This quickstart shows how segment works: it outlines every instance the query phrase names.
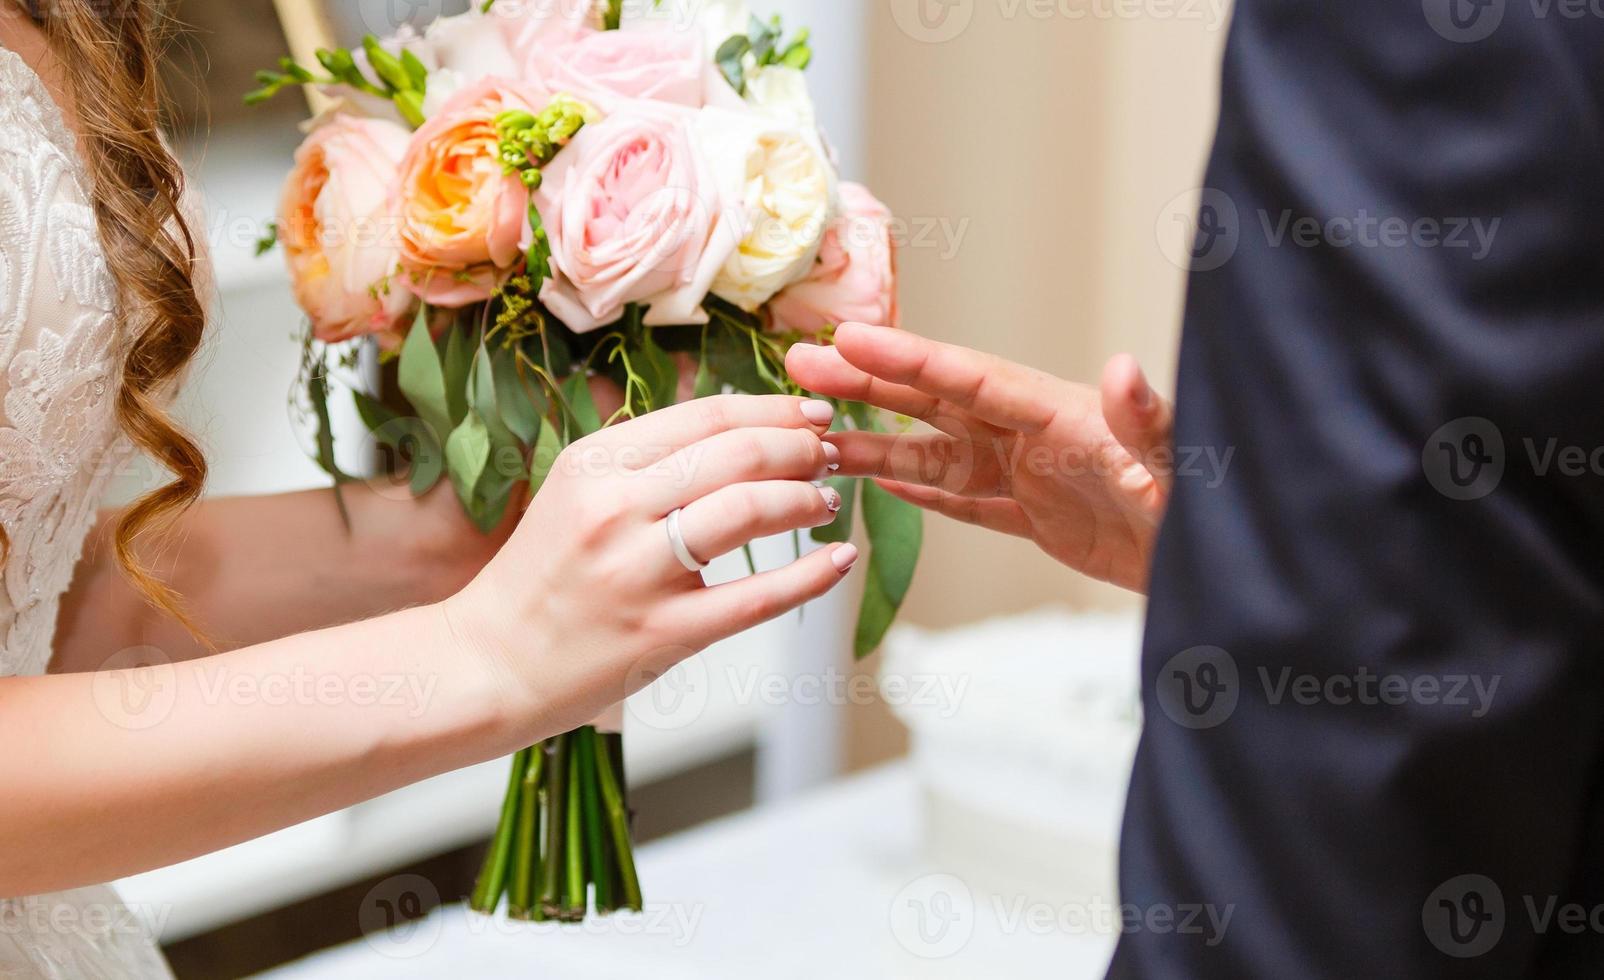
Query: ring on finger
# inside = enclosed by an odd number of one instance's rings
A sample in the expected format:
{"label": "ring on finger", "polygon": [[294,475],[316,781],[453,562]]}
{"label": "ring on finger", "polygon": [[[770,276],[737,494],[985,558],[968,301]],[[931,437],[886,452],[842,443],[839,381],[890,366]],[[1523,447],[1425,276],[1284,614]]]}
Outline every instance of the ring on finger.
{"label": "ring on finger", "polygon": [[687,571],[700,573],[708,567],[709,563],[700,561],[696,558],[685,541],[681,527],[681,508],[676,508],[668,516],[666,522],[667,532],[671,548],[675,556]]}

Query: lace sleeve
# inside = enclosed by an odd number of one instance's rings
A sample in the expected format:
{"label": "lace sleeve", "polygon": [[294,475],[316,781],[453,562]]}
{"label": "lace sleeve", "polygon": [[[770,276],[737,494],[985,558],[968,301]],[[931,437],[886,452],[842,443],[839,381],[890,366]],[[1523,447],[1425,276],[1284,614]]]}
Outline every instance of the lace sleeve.
{"label": "lace sleeve", "polygon": [[11,542],[0,591],[0,675],[40,671],[48,661],[58,597],[65,591],[108,480],[121,454],[113,410],[118,335],[115,293],[104,257],[75,144],[38,80],[12,53],[0,48],[0,519]]}

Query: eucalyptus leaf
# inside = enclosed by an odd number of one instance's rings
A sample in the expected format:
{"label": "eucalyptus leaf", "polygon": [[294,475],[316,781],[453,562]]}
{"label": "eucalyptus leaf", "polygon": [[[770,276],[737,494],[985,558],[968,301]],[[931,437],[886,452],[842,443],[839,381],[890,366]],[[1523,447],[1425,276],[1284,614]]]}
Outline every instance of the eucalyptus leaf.
{"label": "eucalyptus leaf", "polygon": [[383,404],[359,391],[352,391],[359,416],[377,441],[408,462],[410,469],[410,490],[416,496],[421,496],[434,488],[445,473],[443,452],[438,435],[422,419],[398,416]]}
{"label": "eucalyptus leaf", "polygon": [[923,515],[919,508],[896,497],[869,480],[862,484],[861,506],[870,547],[867,581],[855,642],[855,653],[861,660],[878,648],[907,595],[922,546],[923,534]]}
{"label": "eucalyptus leaf", "polygon": [[445,450],[447,469],[460,501],[471,513],[475,500],[475,493],[491,461],[492,445],[488,429],[476,413],[470,413],[448,439]]}
{"label": "eucalyptus leaf", "polygon": [[640,369],[647,381],[652,410],[656,411],[670,406],[677,402],[680,372],[677,363],[652,337],[650,330],[642,332],[642,350],[644,363]]}
{"label": "eucalyptus leaf", "polygon": [[521,447],[523,443],[505,422],[498,404],[492,359],[489,351],[482,343],[478,350],[470,373],[469,386],[473,409],[486,424],[494,447]]}
{"label": "eucalyptus leaf", "polygon": [[449,434],[456,428],[457,422],[453,416],[447,396],[443,368],[436,346],[429,333],[425,312],[420,314],[402,349],[399,367],[399,385],[408,402],[421,419],[439,435]]}
{"label": "eucalyptus leaf", "polygon": [[560,436],[556,428],[549,424],[543,424],[536,442],[532,458],[530,478],[530,488],[531,496],[537,494],[544,485],[564,447]]}
{"label": "eucalyptus leaf", "polygon": [[706,359],[714,376],[740,392],[750,394],[768,394],[773,391],[756,367],[749,337],[742,331],[721,322],[716,322],[709,330]]}
{"label": "eucalyptus leaf", "polygon": [[720,46],[715,55],[715,61],[724,77],[738,93],[745,94],[747,85],[745,72],[744,57],[751,49],[751,39],[744,35],[733,35]]}
{"label": "eucalyptus leaf", "polygon": [[468,389],[469,377],[474,357],[474,348],[470,345],[465,330],[454,323],[448,330],[442,365],[444,386],[453,428],[462,423],[468,414]]}
{"label": "eucalyptus leaf", "polygon": [[523,378],[515,351],[503,348],[497,350],[492,357],[492,373],[496,403],[501,418],[509,430],[526,446],[533,445],[541,431],[542,418],[549,409],[549,402],[538,380]]}
{"label": "eucalyptus leaf", "polygon": [[562,386],[570,416],[570,437],[568,441],[572,442],[601,430],[603,424],[589,386],[587,374],[579,370],[569,377]]}

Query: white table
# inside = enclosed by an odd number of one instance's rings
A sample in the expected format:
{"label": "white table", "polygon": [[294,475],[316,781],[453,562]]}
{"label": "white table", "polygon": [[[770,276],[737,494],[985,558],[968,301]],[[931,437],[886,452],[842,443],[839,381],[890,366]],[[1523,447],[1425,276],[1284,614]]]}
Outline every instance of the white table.
{"label": "white table", "polygon": [[[997,894],[951,875],[922,857],[919,789],[908,767],[894,766],[843,782],[797,801],[729,818],[643,848],[637,857],[648,900],[647,915],[603,920],[583,927],[529,925],[473,916],[460,907],[445,908],[429,918],[264,974],[264,980],[499,978],[705,980],[712,978],[828,980],[1007,977],[1011,980],[1101,978],[1112,951],[1112,929],[1084,919],[1080,910],[1034,906],[1026,896]],[[393,879],[370,894],[357,913],[364,922],[381,921],[387,907],[431,886],[422,881]]]}

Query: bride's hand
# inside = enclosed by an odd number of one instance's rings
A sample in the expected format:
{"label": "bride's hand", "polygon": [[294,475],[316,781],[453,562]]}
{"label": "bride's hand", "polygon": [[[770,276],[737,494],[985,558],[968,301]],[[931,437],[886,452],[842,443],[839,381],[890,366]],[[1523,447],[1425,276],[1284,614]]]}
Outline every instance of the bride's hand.
{"label": "bride's hand", "polygon": [[692,654],[820,596],[844,578],[858,555],[851,545],[836,545],[805,557],[785,568],[710,589],[680,562],[671,546],[666,519],[677,508],[684,542],[696,560],[707,562],[755,539],[830,523],[841,506],[839,496],[813,484],[828,475],[840,453],[820,440],[833,418],[829,404],[787,397],[723,397],[698,399],[592,435],[565,450],[508,543],[471,584],[443,606],[467,652],[488,664],[518,723],[554,732],[577,726]]}
{"label": "bride's hand", "polygon": [[1054,558],[1087,575],[1137,591],[1146,591],[1155,536],[1168,500],[1172,473],[1172,407],[1152,390],[1135,359],[1122,355],[1106,367],[1100,391],[988,355],[891,329],[848,324],[837,330],[834,347],[796,345],[786,363],[791,376],[804,387],[827,396],[864,401],[928,423],[938,432],[891,435],[841,432],[829,438],[843,453],[843,475],[876,477],[881,486],[905,500],[957,519],[1031,539]]}

